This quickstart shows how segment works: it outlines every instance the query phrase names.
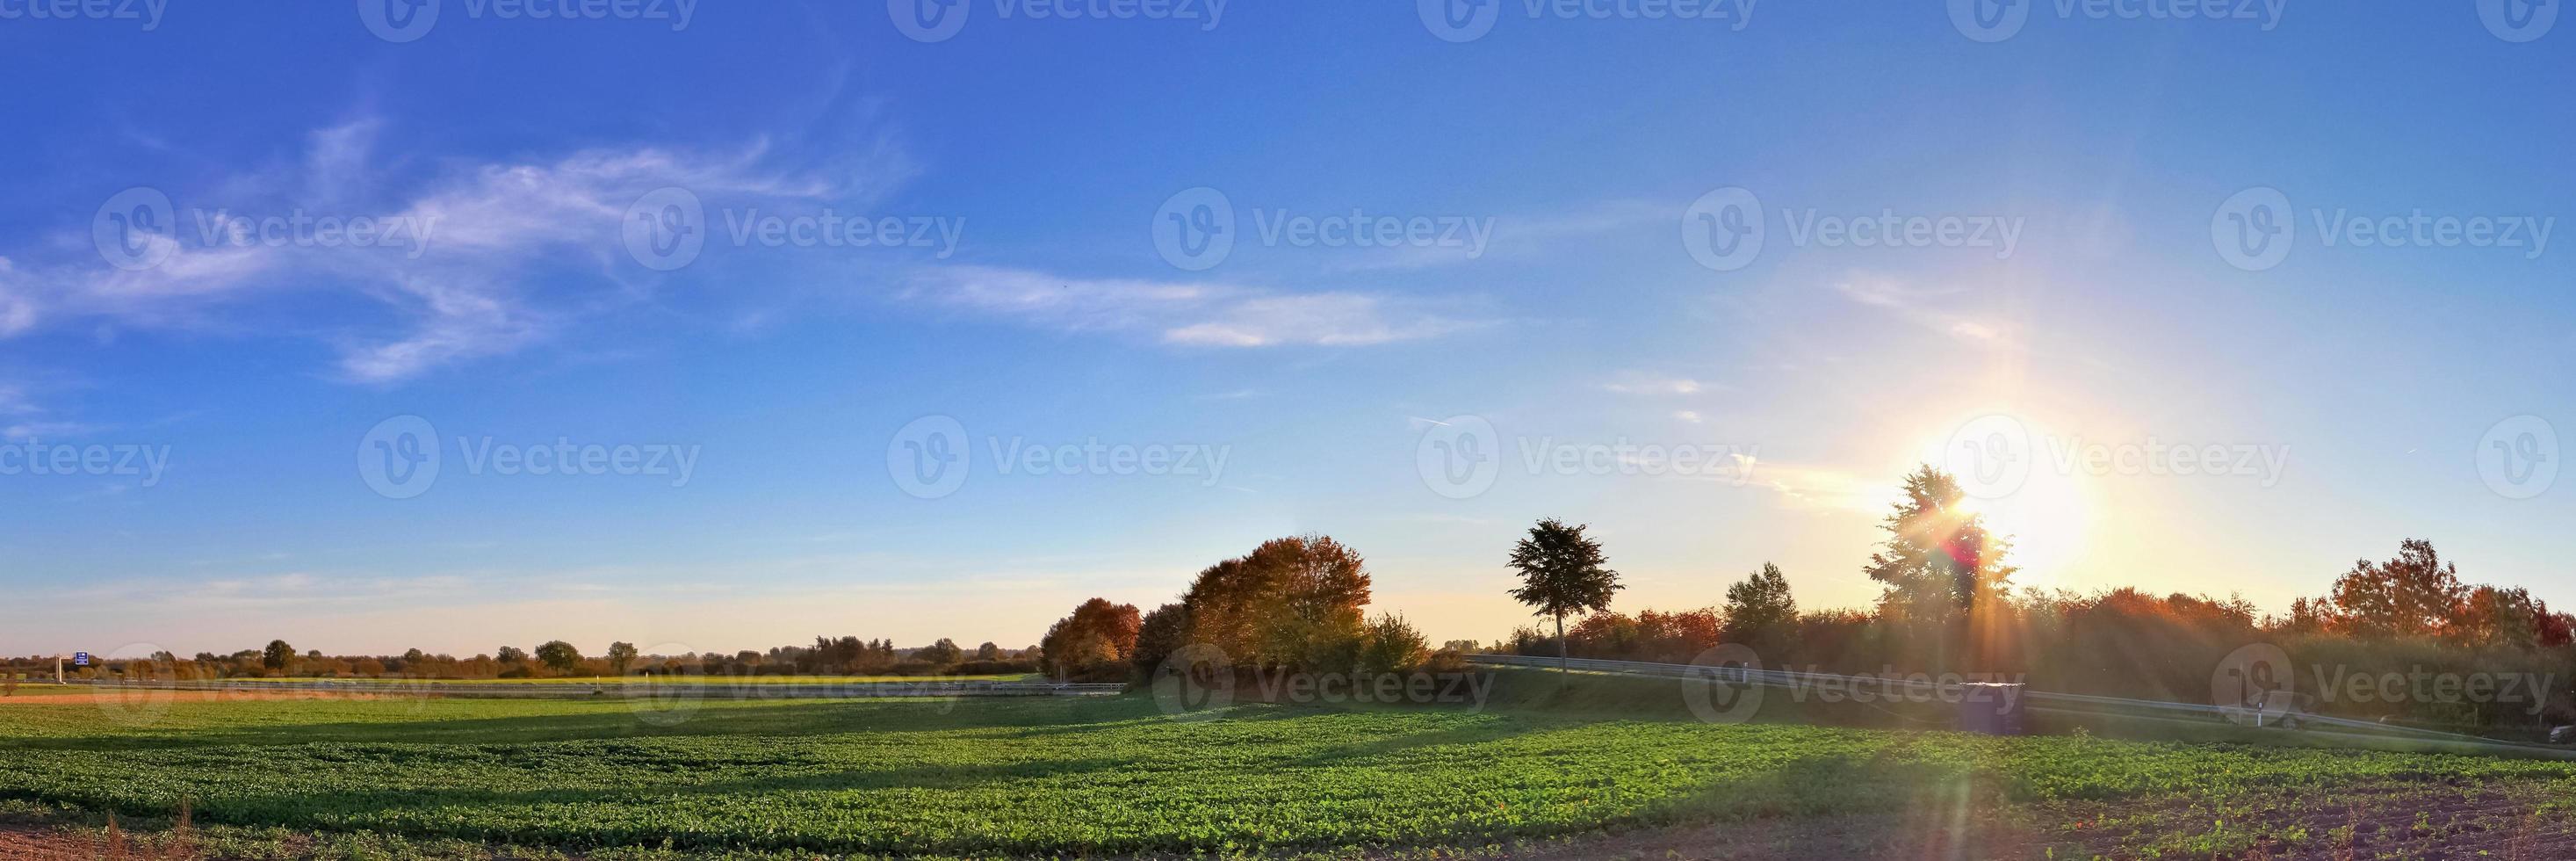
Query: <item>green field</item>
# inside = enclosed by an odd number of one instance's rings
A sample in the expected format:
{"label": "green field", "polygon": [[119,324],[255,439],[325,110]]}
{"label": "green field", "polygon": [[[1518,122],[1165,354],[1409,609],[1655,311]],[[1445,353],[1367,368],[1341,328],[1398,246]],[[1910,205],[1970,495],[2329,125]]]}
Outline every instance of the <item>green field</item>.
{"label": "green field", "polygon": [[675,675],[490,679],[367,678],[359,677],[328,678],[316,677],[256,678],[227,679],[226,682],[263,683],[442,684],[607,685],[641,683],[787,685],[828,685],[882,683],[923,683],[973,681],[1021,681],[1035,678],[1024,674],[1005,675],[905,676],[757,675]]}
{"label": "green field", "polygon": [[[2263,845],[2281,848],[2557,834],[2576,765],[2546,761],[2246,746],[2160,744],[2071,736],[2008,739],[1779,724],[1726,726],[1494,711],[1236,706],[1216,721],[1175,722],[1148,698],[708,703],[684,724],[654,726],[620,703],[474,700],[173,702],[151,722],[105,720],[95,704],[0,704],[0,799],[88,822],[106,811],[149,823],[189,804],[201,826],[279,826],[301,834],[360,834],[370,841],[452,840],[580,850],[607,847],[952,855],[1315,850],[1358,845],[1412,848],[1739,823],[1813,851],[1817,840],[1882,840],[1845,824],[1931,822],[2040,858],[2165,851],[2196,858]],[[2399,811],[2399,820],[2363,812],[2361,798]]]}

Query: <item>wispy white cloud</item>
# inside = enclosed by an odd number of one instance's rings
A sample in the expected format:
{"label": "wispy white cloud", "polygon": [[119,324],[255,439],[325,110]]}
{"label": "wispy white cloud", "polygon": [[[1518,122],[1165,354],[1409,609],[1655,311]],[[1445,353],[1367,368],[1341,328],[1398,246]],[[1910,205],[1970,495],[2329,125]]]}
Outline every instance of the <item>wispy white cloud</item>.
{"label": "wispy white cloud", "polygon": [[[455,164],[401,194],[380,194],[371,172],[382,121],[365,118],[312,132],[299,170],[251,173],[210,182],[211,194],[172,190],[177,225],[141,239],[156,265],[132,270],[109,267],[90,253],[46,267],[41,280],[0,257],[0,337],[21,333],[48,319],[101,319],[125,325],[172,328],[221,328],[225,310],[256,298],[298,291],[346,292],[372,299],[390,314],[389,322],[344,323],[322,334],[339,350],[338,372],[354,382],[390,382],[454,363],[513,352],[544,340],[575,316],[632,298],[637,288],[621,280],[622,219],[630,205],[655,188],[684,187],[715,206],[723,202],[815,204],[872,198],[911,174],[910,164],[886,144],[858,148],[877,162],[836,163],[824,171],[776,170],[765,143],[718,155],[645,147],[581,151],[556,158]],[[221,216],[288,217],[369,219],[405,225],[410,234],[397,243],[241,241],[224,229]],[[57,244],[86,250],[88,236]],[[591,269],[596,277],[562,277]]]}
{"label": "wispy white cloud", "polygon": [[1892,277],[1862,273],[1857,273],[1833,285],[1838,293],[1860,304],[1888,310],[1914,325],[1967,343],[1998,348],[2016,348],[2019,343],[2004,325],[1976,318],[1953,310],[1966,291],[1956,288],[1921,288]]}
{"label": "wispy white cloud", "polygon": [[8,257],[0,257],[0,339],[13,336],[32,328],[37,321],[37,309],[33,288]]}
{"label": "wispy white cloud", "polygon": [[12,424],[0,429],[0,437],[20,441],[37,439],[79,436],[102,431],[102,426],[88,423],[67,421],[30,421]]}
{"label": "wispy white cloud", "polygon": [[921,270],[898,295],[907,300],[1010,319],[1025,325],[1076,333],[1144,334],[1175,345],[1242,348],[1293,345],[1367,345],[1438,337],[1484,324],[1448,315],[1424,303],[1355,292],[1283,292],[1226,283],[1067,278],[1029,270],[976,266],[955,266]]}
{"label": "wispy white cloud", "polygon": [[325,202],[345,199],[362,192],[362,184],[368,179],[367,168],[378,135],[384,124],[379,117],[362,117],[343,124],[316,130],[310,134],[305,177],[311,199]]}
{"label": "wispy white cloud", "polygon": [[1898,487],[1888,482],[1864,478],[1856,472],[1827,466],[1792,464],[1758,459],[1750,455],[1734,454],[1739,466],[1738,473],[1748,476],[1749,484],[1770,489],[1780,494],[1793,507],[1810,510],[1881,515],[1896,497]]}
{"label": "wispy white cloud", "polygon": [[1697,379],[1654,375],[1641,372],[1628,372],[1613,381],[1602,385],[1606,390],[1621,394],[1645,396],[1681,396],[1699,394],[1709,387]]}

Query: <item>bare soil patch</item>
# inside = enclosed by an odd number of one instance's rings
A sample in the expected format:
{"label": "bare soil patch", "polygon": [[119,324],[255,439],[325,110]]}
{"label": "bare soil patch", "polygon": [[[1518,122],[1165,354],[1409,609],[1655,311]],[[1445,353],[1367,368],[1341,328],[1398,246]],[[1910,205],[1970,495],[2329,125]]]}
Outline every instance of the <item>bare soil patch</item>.
{"label": "bare soil patch", "polygon": [[[1462,857],[1532,861],[1589,861],[1593,859],[1655,859],[1659,861],[1804,861],[1808,859],[1883,858],[2065,859],[2202,858],[2224,861],[2346,861],[2357,859],[2533,861],[2576,858],[2576,818],[2549,808],[2537,788],[2435,783],[2346,788],[2208,806],[2188,802],[2145,807],[2129,804],[2099,804],[1990,813],[1952,803],[1924,803],[1895,814],[1784,819],[1619,832],[1473,848]],[[2247,839],[2209,841],[2231,848],[2196,851],[2168,837],[2242,833]],[[1368,853],[1371,858],[1414,859],[1426,857],[1420,849]]]}

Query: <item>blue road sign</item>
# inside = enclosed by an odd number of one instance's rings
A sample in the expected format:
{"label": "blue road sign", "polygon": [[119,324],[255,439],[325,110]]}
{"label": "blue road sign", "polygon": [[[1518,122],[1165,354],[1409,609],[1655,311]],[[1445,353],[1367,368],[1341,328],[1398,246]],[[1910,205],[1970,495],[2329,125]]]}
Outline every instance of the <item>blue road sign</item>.
{"label": "blue road sign", "polygon": [[89,666],[91,662],[91,657],[89,653],[83,651],[75,653],[73,660],[74,666]]}

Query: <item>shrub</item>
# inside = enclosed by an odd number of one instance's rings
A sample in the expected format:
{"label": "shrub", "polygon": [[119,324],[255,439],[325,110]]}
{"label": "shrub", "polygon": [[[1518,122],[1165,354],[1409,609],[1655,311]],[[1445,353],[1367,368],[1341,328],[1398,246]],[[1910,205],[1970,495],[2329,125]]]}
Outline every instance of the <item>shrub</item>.
{"label": "shrub", "polygon": [[1423,665],[1430,655],[1425,637],[1399,615],[1382,614],[1366,627],[1358,654],[1357,671],[1368,674],[1387,674],[1408,672]]}

